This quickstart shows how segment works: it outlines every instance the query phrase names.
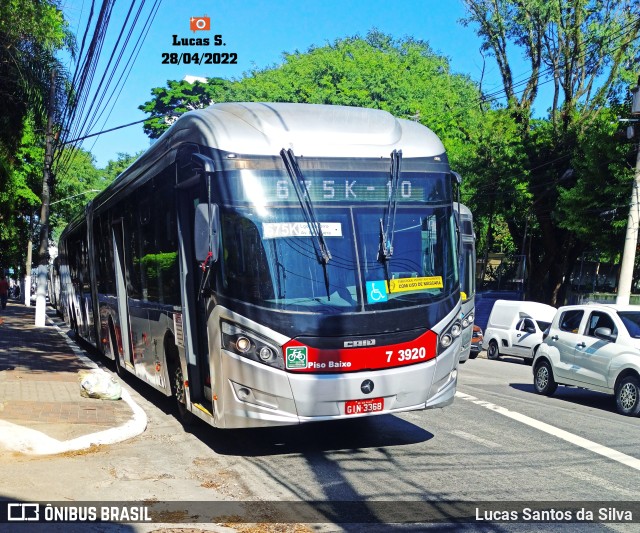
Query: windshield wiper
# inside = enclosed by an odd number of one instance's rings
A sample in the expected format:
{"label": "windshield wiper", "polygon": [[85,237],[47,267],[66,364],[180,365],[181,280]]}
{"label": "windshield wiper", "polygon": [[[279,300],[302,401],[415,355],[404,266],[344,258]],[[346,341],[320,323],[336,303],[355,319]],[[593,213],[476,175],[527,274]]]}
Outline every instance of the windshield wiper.
{"label": "windshield wiper", "polygon": [[327,264],[331,258],[331,254],[323,234],[320,223],[317,218],[304,178],[292,149],[286,150],[283,148],[280,153],[297,196],[306,222],[309,228],[317,260],[322,265],[327,296],[330,301],[330,295],[329,280],[327,270]]}
{"label": "windshield wiper", "polygon": [[388,264],[389,260],[393,254],[393,244],[397,205],[397,194],[401,168],[402,154],[402,150],[394,150],[391,154],[391,164],[389,181],[390,185],[389,190],[389,196],[386,214],[386,226],[384,222],[384,216],[379,220],[380,224],[380,236],[378,260],[382,263],[384,267],[387,284],[389,286],[390,279],[388,269]]}

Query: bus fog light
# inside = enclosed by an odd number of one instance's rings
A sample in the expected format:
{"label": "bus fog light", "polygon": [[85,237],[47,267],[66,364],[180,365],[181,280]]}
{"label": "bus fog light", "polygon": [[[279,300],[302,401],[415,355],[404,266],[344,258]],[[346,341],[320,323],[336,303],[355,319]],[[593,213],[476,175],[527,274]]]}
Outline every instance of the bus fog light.
{"label": "bus fog light", "polygon": [[236,341],[236,347],[238,351],[242,353],[246,353],[250,350],[251,346],[251,342],[247,337],[241,336]]}
{"label": "bus fog light", "polygon": [[450,332],[451,332],[452,337],[456,338],[457,337],[461,334],[461,330],[462,330],[461,326],[459,323],[455,323],[451,328]]}
{"label": "bus fog light", "polygon": [[442,336],[440,340],[440,344],[445,348],[449,347],[452,344],[453,340],[451,336],[452,335],[446,334]]}
{"label": "bus fog light", "polygon": [[467,315],[467,318],[470,324],[473,323],[474,319],[474,313],[472,312]]}
{"label": "bus fog light", "polygon": [[238,396],[241,400],[245,400],[251,396],[251,392],[248,388],[244,387],[240,387],[237,391]]}
{"label": "bus fog light", "polygon": [[464,317],[462,321],[462,327],[465,328],[469,326],[469,321],[468,317]]}
{"label": "bus fog light", "polygon": [[266,362],[267,361],[271,360],[274,356],[273,350],[268,347],[264,346],[260,349],[259,354],[258,354],[261,360]]}

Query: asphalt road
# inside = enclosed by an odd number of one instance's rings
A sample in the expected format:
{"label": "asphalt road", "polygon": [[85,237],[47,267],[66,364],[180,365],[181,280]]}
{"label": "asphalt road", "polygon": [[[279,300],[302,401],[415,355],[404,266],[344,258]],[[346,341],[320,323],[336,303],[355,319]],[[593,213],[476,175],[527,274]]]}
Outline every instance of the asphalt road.
{"label": "asphalt road", "polygon": [[[0,496],[30,501],[145,500],[209,501],[220,500],[283,502],[291,501],[384,502],[368,509],[370,519],[379,512],[381,522],[369,524],[363,529],[389,531],[391,526],[382,523],[390,516],[386,502],[401,513],[411,508],[411,501],[444,500],[479,502],[479,513],[523,508],[542,501],[542,509],[565,502],[595,502],[599,508],[633,511],[634,524],[593,524],[588,530],[634,531],[640,520],[640,419],[617,415],[613,398],[598,393],[560,387],[552,398],[539,396],[533,391],[531,367],[509,357],[494,362],[480,357],[460,366],[458,392],[454,405],[442,409],[277,429],[220,431],[201,424],[186,432],[176,420],[172,403],[144,385],[129,379],[132,394],[149,416],[148,431],[133,440],[84,453],[47,458],[13,457],[1,465]],[[583,531],[586,524],[485,524],[480,520],[469,528],[496,531],[542,530]],[[359,531],[357,524],[343,524],[340,529],[325,523],[319,530]],[[422,526],[394,525],[393,530],[422,530]]]}

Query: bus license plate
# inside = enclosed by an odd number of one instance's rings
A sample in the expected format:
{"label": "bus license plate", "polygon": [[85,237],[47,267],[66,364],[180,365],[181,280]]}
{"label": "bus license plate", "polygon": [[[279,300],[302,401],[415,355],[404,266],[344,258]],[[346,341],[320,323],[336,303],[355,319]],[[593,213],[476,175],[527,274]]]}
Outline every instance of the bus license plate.
{"label": "bus license plate", "polygon": [[374,398],[372,399],[357,400],[345,401],[345,414],[348,415],[372,413],[382,411],[384,408],[384,398]]}

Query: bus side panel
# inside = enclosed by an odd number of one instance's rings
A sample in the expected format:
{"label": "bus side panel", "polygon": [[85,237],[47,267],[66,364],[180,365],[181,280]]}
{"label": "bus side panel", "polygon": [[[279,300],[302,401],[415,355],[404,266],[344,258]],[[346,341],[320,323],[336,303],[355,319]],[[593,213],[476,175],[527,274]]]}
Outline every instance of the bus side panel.
{"label": "bus side panel", "polygon": [[165,354],[165,337],[169,334],[175,338],[173,330],[173,315],[170,311],[159,306],[154,306],[148,308],[148,336],[145,340],[144,346],[143,357],[136,361],[136,374],[140,376],[155,387],[168,395],[171,395],[170,385],[168,379],[166,355]]}

